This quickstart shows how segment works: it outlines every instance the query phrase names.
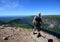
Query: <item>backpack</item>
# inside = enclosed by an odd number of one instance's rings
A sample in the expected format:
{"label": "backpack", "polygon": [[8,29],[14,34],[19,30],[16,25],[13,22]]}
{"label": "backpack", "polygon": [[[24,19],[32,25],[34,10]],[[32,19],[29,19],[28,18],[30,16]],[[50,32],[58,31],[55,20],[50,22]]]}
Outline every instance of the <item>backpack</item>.
{"label": "backpack", "polygon": [[42,21],[41,20],[41,17],[40,16],[36,16],[35,20],[38,22]]}

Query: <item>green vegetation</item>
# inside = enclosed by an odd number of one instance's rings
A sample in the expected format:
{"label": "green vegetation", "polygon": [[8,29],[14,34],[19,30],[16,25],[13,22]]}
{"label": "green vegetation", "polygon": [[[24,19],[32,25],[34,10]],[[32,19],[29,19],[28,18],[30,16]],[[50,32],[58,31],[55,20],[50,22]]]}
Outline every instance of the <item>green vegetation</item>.
{"label": "green vegetation", "polygon": [[11,25],[9,26],[14,27],[18,28],[18,27],[30,29],[33,28],[27,24],[13,24],[15,25]]}
{"label": "green vegetation", "polygon": [[60,34],[60,29],[59,25],[55,25],[53,28],[49,27],[50,25],[49,24],[46,24],[42,25],[42,28],[47,29],[47,30],[55,32]]}
{"label": "green vegetation", "polygon": [[[45,24],[44,25],[42,25],[42,28],[52,31],[56,32],[55,32],[60,34],[60,15],[47,15],[42,17],[42,20],[44,20]],[[12,27],[22,27],[22,28],[27,28],[27,29],[30,29],[33,28],[30,25],[28,25],[29,22],[31,24],[32,21],[34,16],[21,17],[23,18],[11,19],[11,20],[9,20],[7,23],[0,20],[0,26],[1,24],[9,24],[9,26],[12,26]],[[49,23],[53,23],[54,27],[52,28],[49,27],[50,24]],[[52,22],[52,21],[54,21]],[[54,22],[54,23],[53,22]]]}

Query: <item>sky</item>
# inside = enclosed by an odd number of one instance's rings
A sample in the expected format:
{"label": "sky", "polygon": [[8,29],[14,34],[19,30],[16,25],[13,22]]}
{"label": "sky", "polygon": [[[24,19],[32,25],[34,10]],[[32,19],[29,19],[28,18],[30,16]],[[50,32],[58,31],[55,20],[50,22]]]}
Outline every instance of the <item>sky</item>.
{"label": "sky", "polygon": [[28,15],[26,16],[31,15],[35,15],[39,12],[41,12],[41,15],[60,15],[60,0],[0,0],[0,16],[23,16]]}

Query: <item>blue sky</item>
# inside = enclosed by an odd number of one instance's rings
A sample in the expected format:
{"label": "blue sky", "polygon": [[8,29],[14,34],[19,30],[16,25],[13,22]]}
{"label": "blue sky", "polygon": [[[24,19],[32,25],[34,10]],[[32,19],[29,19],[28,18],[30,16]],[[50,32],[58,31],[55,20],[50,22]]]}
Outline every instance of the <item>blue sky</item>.
{"label": "blue sky", "polygon": [[19,16],[32,15],[36,15],[38,13],[36,12],[41,12],[42,15],[60,15],[60,0],[0,0],[0,16]]}

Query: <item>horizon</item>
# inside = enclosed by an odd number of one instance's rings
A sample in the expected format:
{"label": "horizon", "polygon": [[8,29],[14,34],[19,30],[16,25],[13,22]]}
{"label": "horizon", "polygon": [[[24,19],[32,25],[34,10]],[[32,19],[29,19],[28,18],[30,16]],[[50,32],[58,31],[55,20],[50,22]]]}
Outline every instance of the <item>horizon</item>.
{"label": "horizon", "polygon": [[35,15],[39,12],[41,12],[41,15],[60,15],[60,0],[0,0],[0,16],[28,16]]}
{"label": "horizon", "polygon": [[[35,15],[20,15],[18,16],[0,16],[1,17],[21,17],[32,16],[37,16]],[[60,16],[60,15],[41,15],[44,16]]]}

